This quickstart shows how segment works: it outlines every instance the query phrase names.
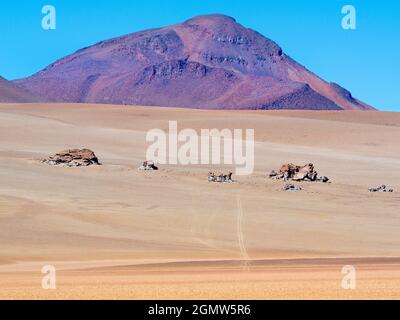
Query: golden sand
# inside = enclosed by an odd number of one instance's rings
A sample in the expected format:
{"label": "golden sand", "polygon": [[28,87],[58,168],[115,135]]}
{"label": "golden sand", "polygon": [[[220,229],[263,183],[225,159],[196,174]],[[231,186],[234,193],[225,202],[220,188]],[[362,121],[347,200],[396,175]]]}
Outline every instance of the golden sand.
{"label": "golden sand", "polygon": [[[339,298],[400,298],[400,212],[399,208],[400,174],[400,115],[396,113],[363,112],[249,111],[209,111],[140,107],[59,104],[55,105],[0,105],[0,298],[61,298],[196,299]],[[180,128],[254,128],[256,136],[255,174],[237,178],[238,182],[230,185],[210,184],[206,178],[211,166],[161,166],[160,172],[140,172],[136,169],[146,155],[146,131],[153,128],[168,129],[168,120],[177,120]],[[305,192],[287,193],[280,191],[284,183],[267,179],[266,173],[286,162],[302,164],[313,162],[320,173],[332,178],[332,184],[304,183]],[[95,151],[104,166],[83,168],[62,168],[43,165],[39,160],[61,149],[86,147]],[[49,263],[57,268],[57,290],[47,291],[41,288],[41,267]],[[347,264],[354,265],[357,271],[357,286],[355,290],[345,290],[341,287],[342,267]],[[392,194],[370,194],[367,187],[386,184],[398,191]],[[231,168],[218,167],[215,171],[226,171]],[[239,236],[237,219],[242,221]],[[242,210],[237,209],[239,198]]]}

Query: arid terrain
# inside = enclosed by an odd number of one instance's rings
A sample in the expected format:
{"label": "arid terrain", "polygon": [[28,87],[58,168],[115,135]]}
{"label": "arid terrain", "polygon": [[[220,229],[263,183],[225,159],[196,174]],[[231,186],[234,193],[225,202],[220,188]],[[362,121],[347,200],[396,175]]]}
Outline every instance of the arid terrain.
{"label": "arid terrain", "polygon": [[[1,104],[0,109],[0,299],[88,298],[165,299],[270,299],[337,299],[400,298],[400,113],[348,111],[217,111],[102,105],[53,104]],[[210,170],[227,172],[231,167],[160,165],[160,171],[142,172],[137,169],[145,157],[147,144],[145,137],[148,129],[159,128],[168,131],[168,120],[177,120],[179,129],[246,128],[255,129],[255,171],[253,175],[236,177],[237,182],[232,184],[207,183],[207,175]],[[332,184],[303,182],[304,191],[286,192],[281,190],[284,183],[266,178],[269,171],[289,162],[303,165],[312,162],[320,174],[330,177]],[[64,149],[85,147],[94,151],[103,165],[80,168],[52,167],[39,161],[49,155]],[[57,272],[57,290],[44,290],[41,286],[43,265],[55,265]],[[357,271],[356,290],[344,290],[341,285],[344,265],[353,265]],[[384,184],[394,189],[394,193],[370,193],[367,188]]]}

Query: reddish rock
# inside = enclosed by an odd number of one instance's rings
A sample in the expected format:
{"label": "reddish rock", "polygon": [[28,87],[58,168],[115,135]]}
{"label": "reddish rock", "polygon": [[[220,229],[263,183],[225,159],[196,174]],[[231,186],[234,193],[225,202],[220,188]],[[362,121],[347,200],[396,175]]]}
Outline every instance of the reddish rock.
{"label": "reddish rock", "polygon": [[316,181],[318,180],[322,182],[327,182],[330,180],[326,177],[322,177],[318,178],[318,174],[315,170],[314,165],[310,163],[304,166],[300,166],[290,163],[289,164],[285,164],[280,168],[279,172],[272,171],[269,176],[270,178],[281,179],[285,179],[285,181],[293,180],[294,181]]}
{"label": "reddish rock", "polygon": [[76,167],[85,166],[96,165],[100,165],[99,161],[97,157],[94,152],[88,149],[71,149],[69,150],[61,151],[43,160],[43,162],[49,164],[49,165],[60,166]]}

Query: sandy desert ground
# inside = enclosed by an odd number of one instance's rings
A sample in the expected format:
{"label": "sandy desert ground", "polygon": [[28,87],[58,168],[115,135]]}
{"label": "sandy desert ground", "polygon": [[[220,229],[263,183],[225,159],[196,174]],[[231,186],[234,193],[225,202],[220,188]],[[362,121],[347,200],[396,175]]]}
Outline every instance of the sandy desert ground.
{"label": "sandy desert ground", "polygon": [[[57,104],[1,104],[0,109],[0,299],[101,299],[105,298],[143,299],[249,299],[337,299],[400,298],[400,114],[372,112],[240,111],[214,111],[120,106]],[[209,184],[206,176],[210,169],[228,171],[230,167],[164,165],[159,172],[139,172],[137,168],[145,156],[147,146],[145,134],[151,128],[168,129],[168,120],[177,120],[180,129],[235,128],[255,128],[255,174],[238,178],[235,184]],[[303,192],[282,192],[283,182],[266,179],[266,173],[286,162],[302,164],[313,162],[320,173],[333,179],[331,184],[303,183]],[[50,167],[39,160],[62,149],[86,147],[95,151],[103,166],[84,168]],[[54,265],[57,270],[57,290],[43,290],[41,286],[43,265]],[[344,290],[341,286],[343,265],[353,265],[357,271],[357,285],[355,290]],[[394,193],[371,194],[367,187],[386,184],[396,189]]]}

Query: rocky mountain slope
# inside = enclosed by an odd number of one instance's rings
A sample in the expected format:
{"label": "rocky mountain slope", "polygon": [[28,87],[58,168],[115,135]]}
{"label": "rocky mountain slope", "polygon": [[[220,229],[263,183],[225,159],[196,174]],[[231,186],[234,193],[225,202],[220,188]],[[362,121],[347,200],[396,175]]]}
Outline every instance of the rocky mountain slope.
{"label": "rocky mountain slope", "polygon": [[41,99],[37,96],[29,92],[25,89],[1,77],[0,78],[0,103],[10,103],[14,102],[16,103],[35,102],[39,102]]}
{"label": "rocky mountain slope", "polygon": [[180,107],[214,109],[327,109],[331,110],[352,109],[364,110],[373,108],[352,97],[351,93],[336,84],[326,82],[286,55],[276,43],[260,34],[239,24],[232,18],[221,15],[208,15],[193,18],[181,24],[130,34],[101,42],[61,59],[34,75],[15,82],[29,90],[54,102],[78,102]]}

